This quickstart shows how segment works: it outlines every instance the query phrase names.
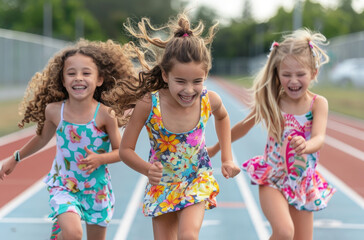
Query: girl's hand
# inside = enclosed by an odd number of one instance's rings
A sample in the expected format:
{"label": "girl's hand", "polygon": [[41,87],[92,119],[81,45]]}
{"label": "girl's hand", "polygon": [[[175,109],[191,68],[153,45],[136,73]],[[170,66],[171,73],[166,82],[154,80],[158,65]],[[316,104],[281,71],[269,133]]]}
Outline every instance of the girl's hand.
{"label": "girl's hand", "polygon": [[148,174],[147,176],[151,185],[157,185],[159,184],[162,177],[163,169],[163,167],[161,163],[159,162],[154,162],[150,167],[148,170]]}
{"label": "girl's hand", "polygon": [[301,136],[288,136],[288,140],[290,141],[290,147],[294,149],[296,154],[299,155],[301,155],[305,153],[306,147],[306,140]]}
{"label": "girl's hand", "polygon": [[90,150],[85,146],[84,149],[86,151],[87,155],[84,159],[82,159],[78,162],[85,164],[86,166],[81,170],[88,171],[87,174],[91,174],[94,171],[102,164],[100,160],[100,154],[96,154],[96,153]]}
{"label": "girl's hand", "polygon": [[13,171],[16,166],[18,162],[16,161],[15,160],[13,156],[12,156],[7,159],[0,162],[0,179],[2,180]]}
{"label": "girl's hand", "polygon": [[223,162],[222,165],[221,170],[223,175],[226,179],[235,177],[236,175],[240,173],[241,170],[240,169],[233,161],[229,161],[227,162]]}
{"label": "girl's hand", "polygon": [[220,149],[220,147],[218,143],[214,145],[206,148],[208,153],[208,156],[211,158],[215,156],[216,154]]}

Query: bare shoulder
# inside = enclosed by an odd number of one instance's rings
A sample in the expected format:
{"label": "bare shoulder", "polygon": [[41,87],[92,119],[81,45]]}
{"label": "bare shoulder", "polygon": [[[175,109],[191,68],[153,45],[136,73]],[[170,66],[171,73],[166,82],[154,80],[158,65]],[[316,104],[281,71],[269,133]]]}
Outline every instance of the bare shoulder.
{"label": "bare shoulder", "polygon": [[314,102],[312,107],[314,111],[314,108],[318,107],[320,108],[324,107],[328,108],[328,103],[327,99],[323,96],[319,95],[318,94]]}
{"label": "bare shoulder", "polygon": [[222,101],[220,96],[215,92],[210,90],[208,90],[208,94],[211,107],[212,112],[213,112],[217,109],[222,105]]}
{"label": "bare shoulder", "polygon": [[318,94],[314,102],[313,101],[312,112],[314,115],[321,114],[327,114],[328,112],[328,102],[326,98]]}
{"label": "bare shoulder", "polygon": [[138,108],[140,110],[147,111],[149,115],[149,112],[152,106],[152,98],[150,93],[148,93],[144,95],[143,98],[137,101],[135,109],[136,108]]}
{"label": "bare shoulder", "polygon": [[47,104],[46,108],[45,109],[45,114],[46,120],[52,121],[56,126],[58,124],[60,120],[61,114],[62,101],[58,101],[60,102],[54,102]]}

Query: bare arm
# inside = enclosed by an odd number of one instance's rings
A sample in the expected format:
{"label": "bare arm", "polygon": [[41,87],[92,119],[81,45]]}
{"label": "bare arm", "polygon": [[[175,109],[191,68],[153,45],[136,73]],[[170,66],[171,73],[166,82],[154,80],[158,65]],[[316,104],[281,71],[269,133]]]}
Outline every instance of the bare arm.
{"label": "bare arm", "polygon": [[152,164],[142,159],[135,151],[136,144],[140,133],[149,115],[151,108],[151,101],[149,97],[145,97],[144,100],[137,102],[136,106],[128,123],[126,127],[120,144],[119,151],[119,155],[122,161],[131,168],[140,173],[148,177],[149,181],[152,185],[158,184],[162,176],[162,163],[158,162]]}
{"label": "bare arm", "polygon": [[229,116],[223,104],[221,99],[215,92],[209,91],[209,97],[211,105],[212,113],[214,115],[216,132],[219,140],[219,147],[221,148],[221,152],[222,172],[225,178],[234,177],[240,172],[240,168],[233,163],[232,153],[231,148],[231,142],[230,121]]}
{"label": "bare arm", "polygon": [[[250,112],[248,116],[233,126],[231,130],[231,142],[233,142],[237,140],[246,135],[255,124],[254,112]],[[213,156],[220,150],[220,146],[219,142],[213,146],[209,148],[209,156]]]}
{"label": "bare arm", "polygon": [[[27,157],[35,153],[45,146],[50,140],[54,135],[57,127],[55,123],[56,119],[55,114],[58,113],[59,115],[58,107],[54,104],[50,104],[46,107],[45,114],[46,118],[43,129],[41,135],[37,135],[30,139],[19,151],[20,159],[22,160]],[[2,162],[2,167],[0,171],[0,179],[4,179],[4,176],[9,175],[15,168],[18,162],[16,162],[14,156],[10,156]]]}
{"label": "bare arm", "polygon": [[323,146],[326,132],[327,121],[328,117],[328,103],[326,99],[322,96],[318,96],[314,102],[312,110],[313,118],[311,133],[311,140],[306,141],[301,137],[293,137],[290,143],[293,149],[294,148],[296,153],[300,155],[303,154],[308,154],[316,152]]}

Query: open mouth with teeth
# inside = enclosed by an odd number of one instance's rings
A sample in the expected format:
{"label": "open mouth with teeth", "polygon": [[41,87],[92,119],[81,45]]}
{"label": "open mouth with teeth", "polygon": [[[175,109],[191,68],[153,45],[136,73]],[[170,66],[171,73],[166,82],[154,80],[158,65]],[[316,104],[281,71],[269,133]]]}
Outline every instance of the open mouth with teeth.
{"label": "open mouth with teeth", "polygon": [[86,86],[73,86],[72,89],[75,90],[83,90],[87,88]]}
{"label": "open mouth with teeth", "polygon": [[293,92],[295,92],[300,91],[302,87],[296,86],[298,87],[288,87],[289,90]]}
{"label": "open mouth with teeth", "polygon": [[194,99],[196,95],[188,96],[183,95],[179,95],[180,98],[183,102],[187,103],[191,103]]}

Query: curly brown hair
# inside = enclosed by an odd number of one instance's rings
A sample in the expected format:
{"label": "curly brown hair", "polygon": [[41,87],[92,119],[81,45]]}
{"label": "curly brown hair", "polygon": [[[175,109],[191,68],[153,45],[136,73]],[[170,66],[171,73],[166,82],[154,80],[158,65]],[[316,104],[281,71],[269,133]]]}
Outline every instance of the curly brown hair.
{"label": "curly brown hair", "polygon": [[[147,93],[164,88],[168,88],[168,84],[163,81],[162,75],[162,71],[169,73],[176,62],[185,63],[193,62],[202,63],[207,74],[211,68],[211,45],[217,29],[218,23],[216,23],[210,28],[206,37],[202,37],[204,30],[204,25],[201,20],[196,27],[192,28],[187,14],[184,12],[179,14],[176,18],[171,18],[168,24],[160,28],[155,28],[150,22],[149,18],[142,18],[138,25],[137,29],[133,27],[130,18],[124,26],[129,33],[139,41],[139,45],[131,42],[127,45],[129,52],[134,52],[134,57],[137,58],[142,69],[139,73],[140,86],[135,96],[140,99]],[[118,115],[122,109],[119,109],[121,105],[115,102],[113,108]],[[161,36],[168,36],[165,41],[156,36]]]}
{"label": "curly brown hair", "polygon": [[98,69],[99,76],[104,78],[103,84],[95,89],[94,98],[109,107],[114,100],[105,97],[109,91],[116,87],[124,90],[119,94],[118,99],[122,99],[123,106],[119,106],[120,112],[117,116],[119,127],[124,126],[127,122],[130,116],[124,114],[125,110],[133,108],[135,104],[135,100],[134,93],[139,81],[135,73],[133,64],[130,59],[129,54],[125,47],[111,40],[104,42],[81,39],[73,45],[66,47],[52,57],[42,71],[35,74],[30,81],[26,90],[20,109],[23,118],[19,124],[19,127],[23,127],[26,123],[33,122],[37,123],[37,134],[41,135],[45,120],[45,111],[47,104],[64,100],[68,98],[68,94],[63,84],[63,72],[64,64],[67,58],[78,53],[92,58]]}

